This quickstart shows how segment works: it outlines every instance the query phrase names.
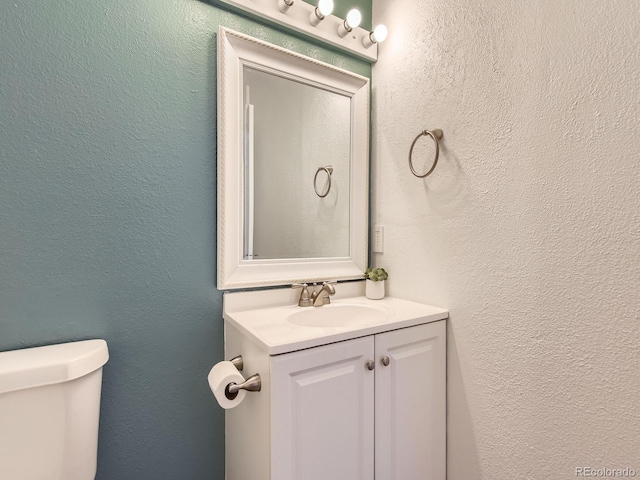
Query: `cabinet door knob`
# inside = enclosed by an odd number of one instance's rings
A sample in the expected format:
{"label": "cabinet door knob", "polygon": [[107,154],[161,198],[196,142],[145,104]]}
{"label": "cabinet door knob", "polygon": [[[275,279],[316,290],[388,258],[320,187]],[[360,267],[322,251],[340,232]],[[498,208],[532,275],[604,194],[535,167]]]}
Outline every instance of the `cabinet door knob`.
{"label": "cabinet door knob", "polygon": [[366,368],[371,371],[372,370],[374,370],[375,366],[375,362],[372,360],[370,360],[366,362]]}
{"label": "cabinet door knob", "polygon": [[381,362],[383,366],[388,366],[390,362],[390,358],[388,356],[384,356],[381,358]]}

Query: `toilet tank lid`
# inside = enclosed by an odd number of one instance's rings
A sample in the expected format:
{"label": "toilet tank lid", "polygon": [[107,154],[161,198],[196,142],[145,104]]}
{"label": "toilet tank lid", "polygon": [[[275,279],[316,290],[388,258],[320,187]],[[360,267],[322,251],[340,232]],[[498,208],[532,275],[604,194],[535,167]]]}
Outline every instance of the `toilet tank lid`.
{"label": "toilet tank lid", "polygon": [[106,341],[97,339],[9,351],[0,352],[0,394],[23,389],[65,382],[84,376],[100,368],[107,362],[109,355]]}

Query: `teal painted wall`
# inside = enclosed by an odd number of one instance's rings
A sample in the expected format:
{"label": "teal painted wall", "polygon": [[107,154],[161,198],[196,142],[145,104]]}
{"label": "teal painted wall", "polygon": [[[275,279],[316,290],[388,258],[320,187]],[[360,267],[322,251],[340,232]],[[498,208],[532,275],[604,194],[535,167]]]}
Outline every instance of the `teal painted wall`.
{"label": "teal painted wall", "polygon": [[206,376],[212,365],[223,358],[222,294],[215,289],[216,129],[216,31],[221,24],[368,76],[370,66],[206,3],[190,0],[55,0],[43,1],[0,2],[0,351],[88,338],[106,338],[112,356],[104,371],[98,480],[222,480],[224,476],[224,416],[207,387]]}

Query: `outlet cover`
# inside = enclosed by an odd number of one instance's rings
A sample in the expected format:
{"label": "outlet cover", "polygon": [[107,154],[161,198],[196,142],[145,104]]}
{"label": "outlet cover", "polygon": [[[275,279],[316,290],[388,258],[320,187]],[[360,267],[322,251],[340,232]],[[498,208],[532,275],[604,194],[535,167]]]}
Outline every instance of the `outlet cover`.
{"label": "outlet cover", "polygon": [[384,226],[379,225],[375,225],[373,235],[373,253],[383,253],[384,239]]}

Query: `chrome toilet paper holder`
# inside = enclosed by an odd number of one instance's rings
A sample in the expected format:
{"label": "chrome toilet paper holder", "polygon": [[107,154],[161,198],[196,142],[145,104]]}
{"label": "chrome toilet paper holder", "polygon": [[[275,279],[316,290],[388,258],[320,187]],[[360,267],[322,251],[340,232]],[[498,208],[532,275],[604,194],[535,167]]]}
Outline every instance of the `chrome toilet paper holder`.
{"label": "chrome toilet paper holder", "polygon": [[[233,400],[237,397],[239,390],[245,390],[251,392],[257,392],[261,391],[261,379],[259,374],[254,374],[245,380],[243,383],[239,384],[232,382],[227,385],[225,389],[225,395],[227,399]],[[242,356],[238,355],[229,361],[240,371],[242,371],[244,367],[244,362]]]}

